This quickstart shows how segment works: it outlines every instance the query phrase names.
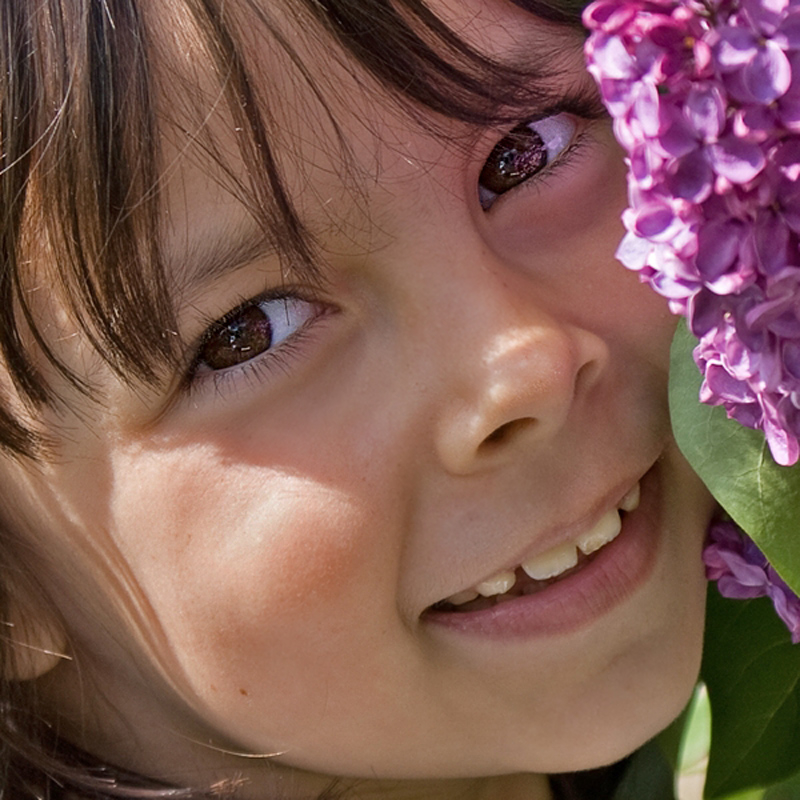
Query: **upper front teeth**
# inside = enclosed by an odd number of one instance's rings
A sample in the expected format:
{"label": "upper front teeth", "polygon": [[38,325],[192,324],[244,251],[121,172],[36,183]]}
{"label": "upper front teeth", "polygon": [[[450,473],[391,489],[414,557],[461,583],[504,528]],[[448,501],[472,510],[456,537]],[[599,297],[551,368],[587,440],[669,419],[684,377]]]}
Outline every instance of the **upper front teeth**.
{"label": "upper front teeth", "polygon": [[637,482],[635,486],[624,496],[620,502],[619,508],[624,511],[633,511],[639,506],[640,498],[640,484]]}
{"label": "upper front teeth", "polygon": [[[555,577],[578,564],[578,550],[587,555],[593,553],[612,541],[619,535],[621,528],[621,520],[619,511],[633,511],[638,507],[640,499],[640,488],[638,482],[620,501],[619,508],[610,510],[590,529],[578,535],[574,541],[556,546],[545,552],[522,563],[521,567],[528,576],[536,580],[544,580]],[[514,571],[504,570],[470,589],[452,596],[446,600],[454,605],[459,605],[474,599],[477,594],[487,597],[503,594],[513,587],[516,577]]]}
{"label": "upper front teeth", "polygon": [[615,538],[621,530],[621,519],[617,510],[613,509],[608,512],[590,529],[579,535],[575,541],[563,545],[559,545],[544,553],[521,564],[522,568],[529,577],[538,580],[542,580],[558,576],[578,563],[578,550],[587,555],[595,552]]}
{"label": "upper front teeth", "polygon": [[584,554],[588,555],[596,551],[613,540],[620,533],[621,527],[621,519],[618,510],[615,509],[608,512],[597,522],[593,528],[580,535],[577,540],[577,546]]}
{"label": "upper front teeth", "polygon": [[504,593],[510,589],[516,581],[516,577],[514,571],[504,571],[477,585],[475,589],[481,596],[488,597]]}
{"label": "upper front teeth", "polygon": [[480,595],[475,589],[468,589],[457,593],[448,598],[446,601],[454,605],[461,605],[476,599]]}
{"label": "upper front teeth", "polygon": [[554,577],[578,564],[578,554],[575,542],[566,544],[557,546],[535,558],[522,562],[521,567],[528,576],[537,580],[543,580]]}

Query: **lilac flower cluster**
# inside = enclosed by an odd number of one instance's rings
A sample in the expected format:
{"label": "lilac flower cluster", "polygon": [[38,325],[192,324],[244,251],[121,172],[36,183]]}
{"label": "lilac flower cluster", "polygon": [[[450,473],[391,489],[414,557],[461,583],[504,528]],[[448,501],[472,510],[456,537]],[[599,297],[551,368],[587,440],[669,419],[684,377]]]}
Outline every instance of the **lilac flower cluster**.
{"label": "lilac flower cluster", "polygon": [[793,644],[800,643],[800,600],[780,577],[754,543],[733,522],[716,522],[709,530],[708,542],[703,554],[707,577],[711,580],[716,580],[719,591],[725,597],[741,599],[768,596],[772,601],[776,611],[789,629]]}
{"label": "lilac flower cluster", "polygon": [[763,431],[776,462],[790,465],[800,458],[800,118],[800,28],[800,0],[596,0],[584,12],[584,22],[592,32],[586,47],[588,63],[614,121],[616,138],[627,150],[629,161],[629,207],[622,217],[628,232],[616,255],[667,299],[673,312],[683,314],[700,342],[694,357],[704,376],[700,399],[726,408],[728,415],[749,427]]}

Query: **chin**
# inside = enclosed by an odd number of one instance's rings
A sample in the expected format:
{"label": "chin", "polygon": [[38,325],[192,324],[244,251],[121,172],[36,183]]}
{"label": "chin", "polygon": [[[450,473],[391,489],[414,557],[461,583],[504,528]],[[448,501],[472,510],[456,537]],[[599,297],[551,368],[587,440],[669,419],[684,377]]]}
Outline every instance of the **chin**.
{"label": "chin", "polygon": [[665,729],[681,714],[690,700],[697,683],[700,663],[702,630],[695,646],[684,648],[684,658],[675,658],[675,651],[669,656],[663,656],[673,668],[667,676],[663,670],[650,672],[650,679],[629,683],[630,691],[616,689],[591,708],[586,707],[574,715],[577,724],[570,725],[561,741],[570,741],[570,746],[554,747],[548,765],[543,765],[537,758],[537,768],[548,773],[572,772],[603,767],[616,762],[631,754]]}

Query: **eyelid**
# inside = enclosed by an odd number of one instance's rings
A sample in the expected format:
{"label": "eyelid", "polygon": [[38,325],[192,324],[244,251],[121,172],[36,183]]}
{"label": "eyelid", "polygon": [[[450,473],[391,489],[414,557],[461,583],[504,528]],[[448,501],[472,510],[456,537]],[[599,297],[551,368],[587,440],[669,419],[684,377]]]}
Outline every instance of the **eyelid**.
{"label": "eyelid", "polygon": [[292,335],[275,347],[260,354],[238,366],[234,366],[220,371],[209,371],[194,378],[187,388],[186,395],[196,396],[210,390],[216,396],[226,397],[227,391],[234,392],[241,388],[247,388],[255,384],[269,383],[276,376],[285,375],[292,370],[295,360],[301,360],[307,340],[313,336],[316,327],[327,314],[323,313],[318,317],[304,324]]}

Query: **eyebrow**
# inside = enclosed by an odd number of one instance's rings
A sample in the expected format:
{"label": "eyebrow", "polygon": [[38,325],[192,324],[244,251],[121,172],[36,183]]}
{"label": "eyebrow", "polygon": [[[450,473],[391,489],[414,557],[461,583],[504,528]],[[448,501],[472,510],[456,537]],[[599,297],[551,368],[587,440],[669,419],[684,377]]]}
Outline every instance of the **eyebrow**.
{"label": "eyebrow", "polygon": [[279,254],[279,249],[263,230],[255,225],[249,226],[240,225],[235,227],[226,226],[190,243],[180,255],[167,251],[165,262],[166,269],[181,296],[191,296],[200,291],[203,287],[256,261]]}

